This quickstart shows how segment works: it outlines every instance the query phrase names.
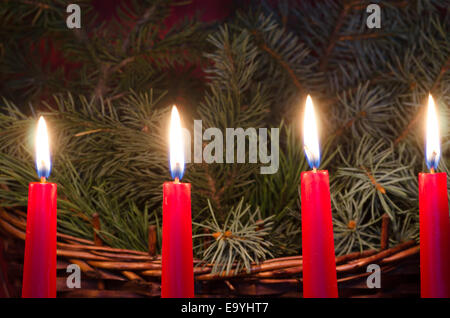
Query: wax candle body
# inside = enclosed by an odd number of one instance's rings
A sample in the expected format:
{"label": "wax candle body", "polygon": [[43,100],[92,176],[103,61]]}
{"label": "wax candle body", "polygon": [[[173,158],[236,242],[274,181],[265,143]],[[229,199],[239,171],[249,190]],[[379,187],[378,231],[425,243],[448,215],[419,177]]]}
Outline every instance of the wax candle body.
{"label": "wax candle body", "polygon": [[166,182],[163,186],[163,201],[162,266],[161,296],[164,298],[194,298],[193,252],[192,237],[191,202],[191,185],[188,183]]}
{"label": "wax candle body", "polygon": [[306,298],[333,298],[338,297],[335,257],[332,219],[328,171],[309,171],[302,173],[301,177],[302,239],[303,271],[303,296]]}
{"label": "wax candle body", "polygon": [[421,284],[421,297],[428,298],[450,298],[450,225],[447,184],[447,177],[445,173],[419,173],[419,200],[420,232],[420,262]]}
{"label": "wax candle body", "polygon": [[29,189],[27,219],[25,250],[23,276],[22,297],[27,298],[52,298],[56,297],[56,239],[57,217],[57,185],[54,183],[41,183],[35,182],[29,184]]}

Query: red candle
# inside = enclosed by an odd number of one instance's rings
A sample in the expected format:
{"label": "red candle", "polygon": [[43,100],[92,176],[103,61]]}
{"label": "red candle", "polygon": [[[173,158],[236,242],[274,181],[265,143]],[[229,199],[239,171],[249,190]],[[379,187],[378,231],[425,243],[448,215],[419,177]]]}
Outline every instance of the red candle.
{"label": "red candle", "polygon": [[450,224],[448,200],[447,177],[446,173],[435,173],[440,158],[439,129],[436,111],[432,96],[430,95],[428,100],[426,157],[427,165],[432,173],[419,173],[419,206],[420,228],[420,262],[421,284],[421,297],[426,298],[450,298]]}
{"label": "red candle", "polygon": [[309,164],[314,170],[302,173],[301,178],[302,240],[303,268],[303,296],[306,298],[334,298],[338,297],[334,243],[328,171],[320,171],[316,170],[320,163],[320,156],[317,127],[312,100],[308,94],[306,104],[304,122],[304,146],[307,159]]}
{"label": "red candle", "polygon": [[29,189],[26,236],[23,276],[22,297],[27,298],[56,298],[56,229],[57,225],[56,210],[57,188],[56,183],[47,183],[46,179],[49,175],[51,166],[46,125],[42,116],[39,120],[36,138],[36,165],[38,174],[42,182],[30,182]]}
{"label": "red candle", "polygon": [[180,118],[176,108],[174,105],[172,112],[170,135],[170,165],[172,176],[175,180],[174,182],[166,182],[163,186],[162,260],[162,269],[161,296],[164,298],[194,298],[193,250],[192,239],[192,233],[190,183],[180,183],[184,170],[184,158],[182,138]]}

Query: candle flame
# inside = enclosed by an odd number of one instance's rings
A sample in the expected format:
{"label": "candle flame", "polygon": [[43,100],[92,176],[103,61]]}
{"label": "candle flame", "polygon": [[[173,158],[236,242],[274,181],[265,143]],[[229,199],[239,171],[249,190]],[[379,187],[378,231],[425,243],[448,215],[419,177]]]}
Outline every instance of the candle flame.
{"label": "candle flame", "polygon": [[320,154],[317,123],[313,103],[311,98],[308,94],[306,101],[305,111],[304,118],[303,127],[304,149],[307,159],[309,166],[313,169],[319,168],[320,162]]}
{"label": "candle flame", "polygon": [[439,161],[441,152],[440,147],[439,127],[438,118],[437,114],[434,100],[431,94],[429,94],[428,103],[427,115],[426,130],[426,161],[428,169],[433,170],[437,168]]}
{"label": "candle flame", "polygon": [[36,163],[36,168],[39,178],[48,178],[50,174],[51,166],[50,154],[49,145],[49,141],[46,123],[43,117],[41,116],[38,122],[35,141]]}
{"label": "candle flame", "polygon": [[172,109],[170,127],[169,137],[170,147],[170,167],[172,178],[181,180],[184,172],[184,150],[183,137],[181,127],[181,122],[179,114],[175,104]]}

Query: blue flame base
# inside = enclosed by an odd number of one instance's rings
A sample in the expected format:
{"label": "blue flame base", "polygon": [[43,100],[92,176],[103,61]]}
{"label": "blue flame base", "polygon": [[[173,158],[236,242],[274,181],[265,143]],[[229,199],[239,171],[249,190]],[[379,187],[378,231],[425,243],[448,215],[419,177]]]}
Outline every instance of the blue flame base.
{"label": "blue flame base", "polygon": [[172,170],[171,171],[171,175],[174,180],[177,179],[181,180],[184,174],[184,169],[179,165],[181,164],[176,164],[175,168]]}
{"label": "blue flame base", "polygon": [[50,167],[48,168],[40,167],[36,166],[36,170],[39,178],[45,178],[47,179],[49,177],[51,168]]}

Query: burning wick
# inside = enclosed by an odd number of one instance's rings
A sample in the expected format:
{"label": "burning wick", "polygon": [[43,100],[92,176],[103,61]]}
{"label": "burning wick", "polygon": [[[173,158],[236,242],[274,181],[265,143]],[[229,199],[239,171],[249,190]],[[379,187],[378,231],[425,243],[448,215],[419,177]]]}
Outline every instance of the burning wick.
{"label": "burning wick", "polygon": [[[306,152],[308,157],[312,157],[312,155],[310,151],[308,150],[308,146],[305,145],[304,148],[305,154]],[[314,166],[313,165],[312,170],[315,174],[317,172],[317,168]]]}
{"label": "burning wick", "polygon": [[[40,178],[40,182],[42,183],[46,183],[46,177],[45,176],[41,176]],[[45,162],[43,160],[42,162],[42,166],[45,166]]]}
{"label": "burning wick", "polygon": [[[436,151],[433,151],[431,159],[431,162],[434,162],[436,159],[437,155]],[[433,173],[431,174],[435,173],[435,169],[433,165],[430,169],[430,173]]]}
{"label": "burning wick", "polygon": [[[308,158],[312,158],[313,157],[311,152],[309,150],[308,146],[304,145],[304,150],[307,155]],[[313,172],[317,172],[317,168],[314,166],[313,165],[312,170]]]}

